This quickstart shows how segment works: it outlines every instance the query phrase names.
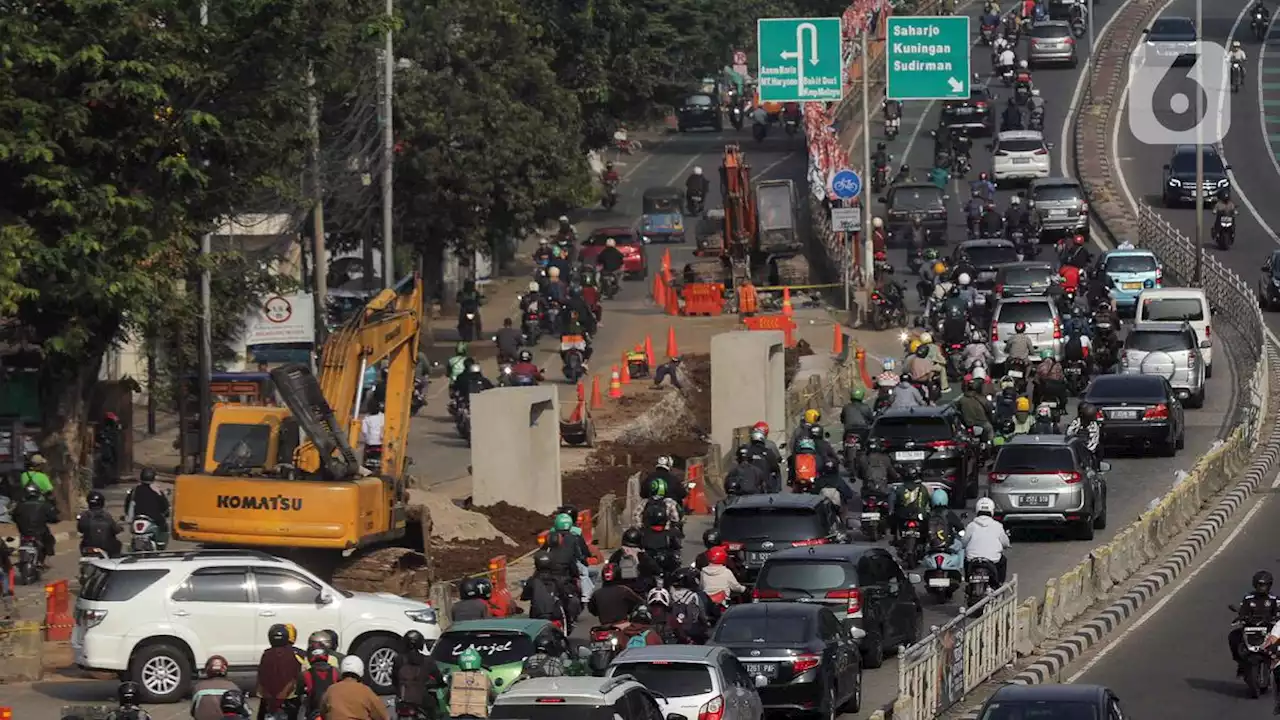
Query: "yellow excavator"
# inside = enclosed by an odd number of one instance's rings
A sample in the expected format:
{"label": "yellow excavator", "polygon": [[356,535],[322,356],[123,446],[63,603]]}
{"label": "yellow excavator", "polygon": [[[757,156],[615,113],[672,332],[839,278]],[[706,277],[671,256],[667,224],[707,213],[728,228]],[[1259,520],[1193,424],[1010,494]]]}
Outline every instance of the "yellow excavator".
{"label": "yellow excavator", "polygon": [[[383,590],[405,595],[426,596],[427,562],[424,551],[431,521],[423,508],[407,504],[407,441],[419,345],[423,292],[420,277],[413,276],[382,292],[332,334],[322,347],[318,379],[307,365],[291,364],[270,371],[284,407],[219,403],[213,410],[201,473],[177,476],[174,494],[173,536],[182,540],[218,546],[301,550],[313,559],[318,554],[334,562],[324,562],[338,587],[354,590]],[[385,423],[379,471],[370,473],[357,458],[366,371],[384,361]]]}

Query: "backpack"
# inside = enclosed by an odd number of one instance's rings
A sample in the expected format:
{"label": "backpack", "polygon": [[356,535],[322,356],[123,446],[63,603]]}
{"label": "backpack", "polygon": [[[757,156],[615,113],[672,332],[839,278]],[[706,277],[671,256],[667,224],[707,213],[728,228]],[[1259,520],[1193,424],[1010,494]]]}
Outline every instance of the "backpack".
{"label": "backpack", "polygon": [[620,579],[625,581],[634,580],[639,578],[639,563],[637,558],[625,552],[624,551],[617,564],[618,573]]}
{"label": "backpack", "polygon": [[707,625],[705,614],[701,604],[695,601],[698,599],[694,596],[695,602],[675,602],[668,613],[674,620],[679,633],[686,638],[696,637]]}
{"label": "backpack", "polygon": [[302,675],[306,695],[311,707],[318,707],[321,699],[329,687],[339,681],[337,669],[327,663],[323,664],[323,669],[318,662]]}
{"label": "backpack", "polygon": [[429,677],[423,664],[402,663],[397,678],[397,697],[398,701],[418,707],[424,707],[427,702],[427,696],[426,683]]}
{"label": "backpack", "polygon": [[668,518],[668,512],[666,503],[664,498],[653,497],[646,501],[646,503],[642,511],[642,519],[647,518],[653,506],[659,508],[664,518]]}
{"label": "backpack", "polygon": [[796,470],[795,474],[798,479],[811,480],[817,476],[817,458],[814,454],[806,454],[795,455],[795,464]]}
{"label": "backpack", "polygon": [[542,579],[533,578],[529,581],[533,584],[529,615],[530,619],[544,619],[553,620],[562,619],[560,602],[557,592],[552,584]]}
{"label": "backpack", "polygon": [[645,630],[645,631],[630,638],[627,643],[626,648],[640,648],[644,647],[648,644],[647,640],[650,630]]}

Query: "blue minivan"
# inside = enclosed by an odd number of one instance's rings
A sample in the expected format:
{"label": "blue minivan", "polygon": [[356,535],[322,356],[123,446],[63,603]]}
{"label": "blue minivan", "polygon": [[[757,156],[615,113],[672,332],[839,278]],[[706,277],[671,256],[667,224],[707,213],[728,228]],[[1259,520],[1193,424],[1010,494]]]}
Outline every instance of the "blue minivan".
{"label": "blue minivan", "polygon": [[1104,272],[1112,283],[1109,292],[1117,311],[1125,310],[1131,312],[1136,308],[1138,297],[1143,290],[1162,287],[1163,276],[1162,265],[1154,253],[1144,249],[1120,249],[1107,252],[1100,256],[1095,267],[1095,272]]}

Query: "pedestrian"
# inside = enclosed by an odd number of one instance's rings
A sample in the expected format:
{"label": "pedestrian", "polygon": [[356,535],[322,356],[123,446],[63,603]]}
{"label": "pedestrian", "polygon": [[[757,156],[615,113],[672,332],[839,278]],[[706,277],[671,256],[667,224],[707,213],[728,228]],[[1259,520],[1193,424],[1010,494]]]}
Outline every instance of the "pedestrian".
{"label": "pedestrian", "polygon": [[670,378],[672,386],[681,390],[683,386],[679,378],[680,358],[677,356],[671,358],[665,363],[660,364],[656,369],[654,373],[653,388],[656,389],[660,387],[665,379]]}

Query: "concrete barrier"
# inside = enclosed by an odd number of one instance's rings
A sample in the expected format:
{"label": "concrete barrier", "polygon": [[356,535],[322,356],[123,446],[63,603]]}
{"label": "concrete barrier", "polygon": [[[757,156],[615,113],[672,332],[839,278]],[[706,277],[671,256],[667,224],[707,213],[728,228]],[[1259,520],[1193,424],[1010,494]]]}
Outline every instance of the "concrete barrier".
{"label": "concrete barrier", "polygon": [[0,630],[0,683],[34,682],[41,680],[43,672],[44,651],[45,641],[40,621],[17,621],[7,628]]}

